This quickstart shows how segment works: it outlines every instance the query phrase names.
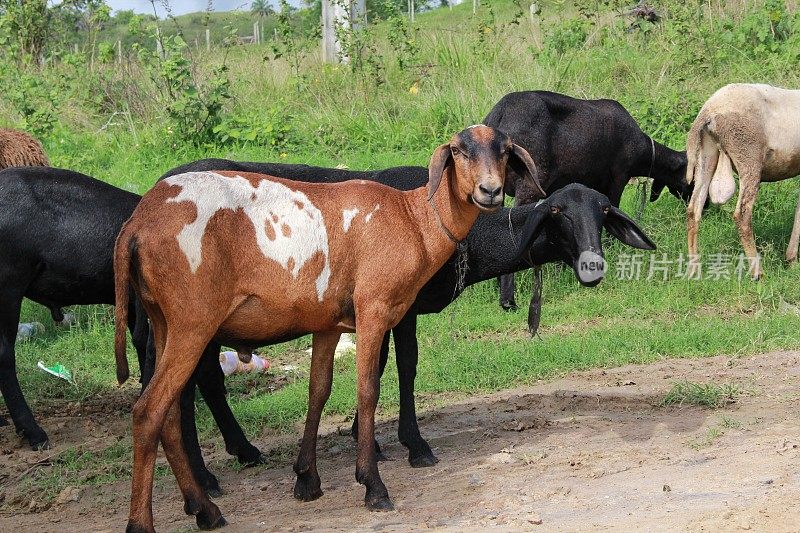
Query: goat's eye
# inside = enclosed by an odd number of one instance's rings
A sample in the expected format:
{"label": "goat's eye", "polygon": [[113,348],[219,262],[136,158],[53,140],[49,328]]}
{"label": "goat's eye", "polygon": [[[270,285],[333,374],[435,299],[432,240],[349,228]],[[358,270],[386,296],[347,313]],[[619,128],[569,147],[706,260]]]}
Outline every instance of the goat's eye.
{"label": "goat's eye", "polygon": [[460,149],[454,146],[451,146],[451,153],[455,156],[463,155]]}
{"label": "goat's eye", "polygon": [[604,214],[608,214],[610,211],[610,207],[607,206],[603,208],[603,212]]}
{"label": "goat's eye", "polygon": [[560,213],[561,212],[561,208],[557,206],[551,206],[550,211],[551,209],[551,213],[556,214]]}

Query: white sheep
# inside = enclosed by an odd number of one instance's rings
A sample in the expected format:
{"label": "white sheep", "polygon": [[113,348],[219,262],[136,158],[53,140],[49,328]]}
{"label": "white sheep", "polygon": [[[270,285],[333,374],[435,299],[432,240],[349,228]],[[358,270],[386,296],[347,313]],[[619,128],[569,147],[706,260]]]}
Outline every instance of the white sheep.
{"label": "white sheep", "polygon": [[[690,274],[697,274],[698,226],[707,197],[715,204],[726,203],[737,190],[732,171],[738,172],[740,193],[733,216],[754,278],[759,278],[762,274],[751,225],[753,205],[761,183],[784,180],[800,174],[800,91],[783,89],[762,84],[731,84],[720,89],[709,98],[700,111],[690,130],[687,143],[687,182],[694,183],[694,190],[687,211],[688,246],[690,258]],[[795,261],[800,237],[800,204],[798,204],[793,232],[786,254],[787,260]]]}

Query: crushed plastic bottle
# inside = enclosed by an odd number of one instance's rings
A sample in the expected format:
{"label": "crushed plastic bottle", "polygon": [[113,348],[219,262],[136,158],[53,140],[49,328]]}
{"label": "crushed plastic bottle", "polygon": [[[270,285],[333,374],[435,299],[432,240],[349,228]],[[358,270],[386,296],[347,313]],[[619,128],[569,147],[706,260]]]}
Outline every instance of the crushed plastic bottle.
{"label": "crushed plastic bottle", "polygon": [[236,351],[225,351],[220,353],[219,358],[220,364],[223,371],[226,376],[237,373],[255,372],[253,373],[264,372],[269,369],[270,365],[269,361],[253,353],[249,363],[243,363]]}
{"label": "crushed plastic bottle", "polygon": [[45,327],[42,323],[38,322],[33,322],[29,323],[18,323],[17,339],[20,340],[27,339],[40,334],[44,333]]}

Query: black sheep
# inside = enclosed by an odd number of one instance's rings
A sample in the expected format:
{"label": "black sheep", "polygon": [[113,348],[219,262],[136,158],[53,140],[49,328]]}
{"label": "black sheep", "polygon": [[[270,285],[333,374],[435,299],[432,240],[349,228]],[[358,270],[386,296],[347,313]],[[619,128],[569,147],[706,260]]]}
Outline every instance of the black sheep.
{"label": "black sheep", "polygon": [[[675,151],[655,141],[644,133],[625,108],[617,101],[608,99],[585,100],[547,91],[525,91],[507,94],[494,106],[484,120],[486,125],[502,130],[530,153],[538,168],[539,178],[545,191],[549,194],[571,183],[579,183],[605,194],[614,206],[618,207],[624,188],[632,177],[640,176],[654,178],[650,201],[656,200],[665,186],[677,197],[688,202],[693,188],[685,182],[687,158],[685,152]],[[516,309],[513,275],[502,277],[500,301],[504,309]],[[533,195],[522,183],[516,192],[515,205],[523,205],[530,202]]]}

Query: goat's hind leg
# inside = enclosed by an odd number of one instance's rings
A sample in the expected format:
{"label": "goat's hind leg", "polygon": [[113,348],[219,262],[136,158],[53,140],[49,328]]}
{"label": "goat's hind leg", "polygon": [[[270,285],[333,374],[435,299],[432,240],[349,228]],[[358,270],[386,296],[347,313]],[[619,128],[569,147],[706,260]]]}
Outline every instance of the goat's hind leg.
{"label": "goat's hind leg", "polygon": [[133,453],[134,461],[131,488],[131,506],[127,531],[135,532],[153,532],[152,495],[154,466],[160,437],[164,438],[164,447],[187,505],[186,509],[197,516],[197,522],[200,527],[216,527],[224,524],[219,509],[207,497],[193,475],[181,440],[179,407],[173,407],[195,368],[203,350],[213,333],[206,335],[195,327],[175,328],[187,333],[167,338],[166,325],[160,313],[151,313],[157,360],[154,376],[133,408]]}
{"label": "goat's hind leg", "polygon": [[25,399],[18,381],[15,354],[15,346],[22,299],[22,294],[13,289],[24,285],[17,280],[3,280],[0,285],[0,391],[5,401],[11,418],[19,435],[23,436],[34,450],[49,449],[49,441],[46,433],[37,423],[31,410]]}
{"label": "goat's hind leg", "polygon": [[400,388],[400,410],[398,430],[398,436],[401,444],[407,448],[409,452],[408,460],[411,466],[417,468],[434,466],[438,461],[430,446],[421,436],[417,421],[414,393],[414,386],[416,375],[418,359],[418,345],[416,335],[416,314],[408,313],[393,330]]}
{"label": "goat's hind leg", "polygon": [[687,235],[689,260],[687,272],[687,277],[691,279],[698,275],[700,266],[698,241],[699,225],[704,207],[709,193],[709,189],[719,158],[719,151],[716,144],[706,139],[701,148],[700,159],[697,163],[698,171],[694,177],[694,187],[687,211]]}
{"label": "goat's hind leg", "polygon": [[331,391],[334,351],[340,337],[340,333],[318,333],[313,335],[311,370],[309,380],[309,404],[304,433],[299,454],[293,468],[297,476],[294,491],[295,498],[304,501],[312,501],[322,496],[321,481],[316,466],[316,449],[318,430],[322,411]]}
{"label": "goat's hind leg", "polygon": [[184,447],[181,432],[180,402],[174,402],[167,415],[161,434],[162,443],[168,460],[177,480],[184,498],[184,510],[187,515],[192,515],[196,517],[197,526],[201,529],[208,530],[224,526],[226,522],[218,507],[209,500],[205,492],[196,481]]}

